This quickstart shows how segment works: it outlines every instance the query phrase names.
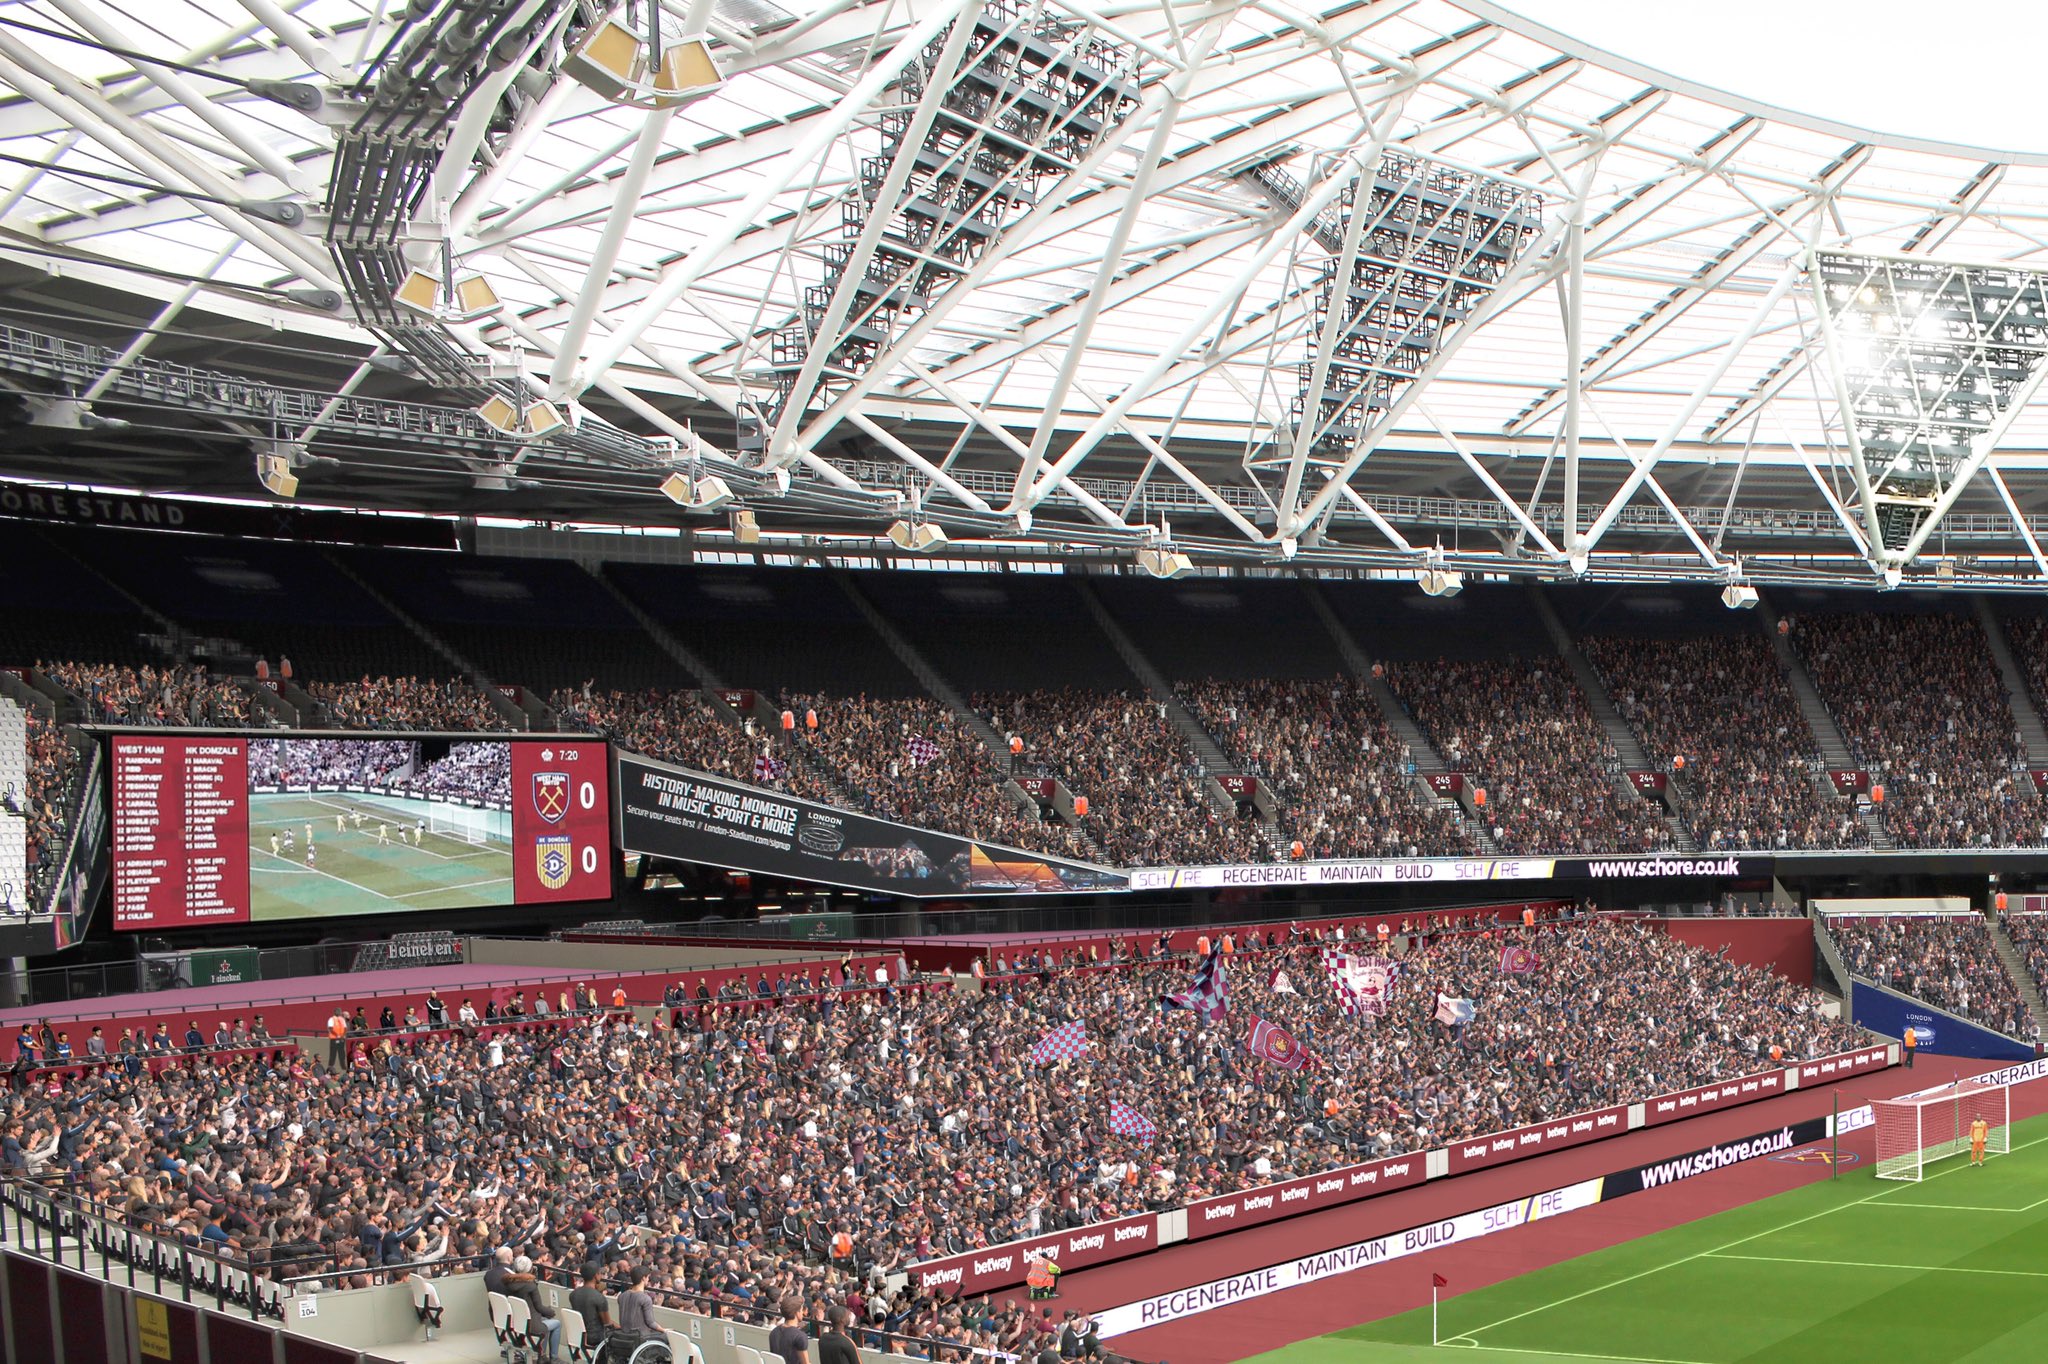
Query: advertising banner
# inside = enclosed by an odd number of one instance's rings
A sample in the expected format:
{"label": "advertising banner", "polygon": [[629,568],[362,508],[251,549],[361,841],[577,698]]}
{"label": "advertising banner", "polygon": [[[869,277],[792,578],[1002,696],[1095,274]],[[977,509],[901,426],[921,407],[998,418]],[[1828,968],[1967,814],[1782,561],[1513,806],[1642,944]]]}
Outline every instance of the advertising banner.
{"label": "advertising banner", "polygon": [[1158,1215],[1148,1213],[1020,1241],[915,1265],[910,1272],[911,1280],[921,1293],[956,1293],[971,1295],[1025,1283],[1029,1258],[1044,1258],[1056,1262],[1063,1272],[1089,1267],[1153,1250],[1158,1247]]}
{"label": "advertising banner", "polygon": [[1853,1023],[1889,1037],[1902,1038],[1907,1026],[1915,1030],[1918,1053],[2016,1061],[2033,1058],[2033,1047],[1859,978],[1852,979]]}
{"label": "advertising banner", "polygon": [[1155,1326],[1366,1267],[1476,1239],[1596,1205],[1601,1199],[1601,1180],[1595,1179],[1474,1211],[1434,1223],[1313,1254],[1115,1307],[1093,1314],[1099,1335],[1105,1338]]}
{"label": "advertising banner", "polygon": [[1746,1103],[1785,1092],[1785,1072],[1780,1068],[1647,1099],[1644,1104],[1644,1126],[1651,1126]]}
{"label": "advertising banner", "polygon": [[1755,879],[1770,876],[1775,865],[1772,857],[1723,855],[1707,857],[1650,856],[1605,858],[1503,858],[1368,860],[1133,869],[1129,878],[1133,891],[1241,886],[1432,883],[1545,880],[1609,880],[1711,878]]}
{"label": "advertising banner", "polygon": [[1452,1144],[1448,1149],[1449,1172],[1455,1174],[1529,1156],[1570,1147],[1625,1131],[1627,1127],[1627,1106],[1615,1106],[1560,1118],[1552,1121]]}
{"label": "advertising banner", "polygon": [[1426,1177],[1424,1153],[1417,1152],[1197,1201],[1188,1205],[1186,1235],[1192,1241],[1418,1184]]}
{"label": "advertising banner", "polygon": [[1126,889],[1126,878],[1120,872],[887,821],[622,752],[618,754],[619,842],[626,852],[912,897],[932,897],[974,893],[1051,893]]}
{"label": "advertising banner", "polygon": [[1849,1075],[1884,1069],[1889,1061],[1889,1049],[1884,1046],[1876,1046],[1838,1055],[1800,1062],[1798,1068],[1801,1087],[1819,1083],[1826,1083]]}
{"label": "advertising banner", "polygon": [[1752,1159],[1784,1155],[1803,1145],[1825,1139],[1829,1134],[1830,1115],[1822,1115],[1741,1139],[1718,1144],[1677,1157],[1609,1174],[1602,1181],[1602,1202],[1659,1188]]}

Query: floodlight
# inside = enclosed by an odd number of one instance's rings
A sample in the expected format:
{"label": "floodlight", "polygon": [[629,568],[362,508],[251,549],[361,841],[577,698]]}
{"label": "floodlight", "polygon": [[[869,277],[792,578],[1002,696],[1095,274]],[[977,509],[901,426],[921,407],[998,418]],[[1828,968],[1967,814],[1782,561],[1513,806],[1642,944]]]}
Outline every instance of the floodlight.
{"label": "floodlight", "polygon": [[1444,569],[1439,566],[1431,566],[1420,571],[1417,576],[1417,583],[1426,594],[1433,597],[1448,597],[1457,595],[1463,588],[1463,577],[1461,573]]}
{"label": "floodlight", "polygon": [[1142,570],[1153,577],[1168,580],[1179,578],[1193,571],[1194,566],[1187,554],[1170,547],[1145,547],[1137,551],[1136,560]]}
{"label": "floodlight", "polygon": [[911,552],[932,553],[946,546],[947,538],[941,527],[925,522],[914,522],[899,519],[888,528],[887,537],[900,548]]}
{"label": "floodlight", "polygon": [[741,508],[732,511],[728,518],[729,527],[737,543],[743,545],[754,545],[760,541],[760,531],[755,513],[751,509]]}
{"label": "floodlight", "polygon": [[495,394],[477,410],[478,416],[488,425],[503,434],[522,440],[543,437],[565,426],[567,422],[553,403],[538,401],[523,406],[502,394]]}
{"label": "floodlight", "polygon": [[712,512],[723,509],[735,500],[735,495],[722,478],[709,475],[694,477],[682,471],[672,471],[662,481],[658,488],[668,499],[689,511]]}
{"label": "floodlight", "polygon": [[1724,606],[1732,610],[1745,610],[1752,609],[1758,604],[1759,594],[1754,587],[1739,583],[1730,583],[1724,589],[1721,595]]}
{"label": "floodlight", "polygon": [[565,56],[561,64],[561,73],[610,102],[625,102],[646,75],[646,50],[640,37],[613,16],[590,28],[579,44]]}
{"label": "floodlight", "polygon": [[420,315],[443,320],[469,321],[501,311],[502,302],[485,276],[472,272],[456,278],[450,287],[445,287],[441,279],[423,270],[413,269],[392,293],[392,303]]}
{"label": "floodlight", "polygon": [[294,498],[298,489],[299,481],[293,472],[291,463],[286,457],[272,453],[262,453],[257,456],[257,471],[260,482],[265,489],[277,497],[288,499]]}
{"label": "floodlight", "polygon": [[702,35],[680,39],[665,48],[653,78],[651,104],[660,109],[676,108],[714,93],[722,83],[722,78],[711,55],[708,42]]}

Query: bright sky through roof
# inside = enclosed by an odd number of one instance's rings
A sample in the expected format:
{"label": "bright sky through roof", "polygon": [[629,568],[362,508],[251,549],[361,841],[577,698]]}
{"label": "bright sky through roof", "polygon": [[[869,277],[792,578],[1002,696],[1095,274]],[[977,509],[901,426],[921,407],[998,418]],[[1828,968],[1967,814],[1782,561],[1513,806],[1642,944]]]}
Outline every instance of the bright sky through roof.
{"label": "bright sky through roof", "polygon": [[2040,97],[2040,64],[2048,43],[2048,6],[2037,0],[1723,0],[1698,5],[1664,0],[1500,0],[1504,8],[1598,48],[1693,82],[1804,113],[1893,134],[2014,151],[2048,152],[2048,122]]}

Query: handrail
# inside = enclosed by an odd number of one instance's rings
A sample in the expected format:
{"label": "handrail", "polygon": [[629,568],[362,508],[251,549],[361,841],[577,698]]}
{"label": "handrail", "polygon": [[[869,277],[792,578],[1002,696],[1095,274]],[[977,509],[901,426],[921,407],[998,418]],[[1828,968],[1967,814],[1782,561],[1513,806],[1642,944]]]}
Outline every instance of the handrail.
{"label": "handrail", "polygon": [[[131,992],[164,999],[162,1007],[109,1014],[103,1000],[98,1008],[73,1008],[47,1011],[28,1004],[8,1012],[35,1013],[36,1022],[62,1023],[102,1018],[148,1017],[169,1012],[253,1011],[264,1008],[342,998],[367,1001],[382,997],[372,989],[337,987],[335,974],[287,978],[308,982],[303,990],[289,994],[237,1000],[224,1006],[177,1003],[183,990]],[[501,975],[447,984],[447,992],[456,994],[563,983],[600,976],[674,974],[684,975],[799,964],[786,953],[775,956],[757,956],[713,966],[682,966],[623,971],[613,968],[582,968],[532,967],[526,975]],[[341,980],[360,980],[386,972],[420,969],[388,966],[369,971],[340,973]],[[802,961],[837,961],[837,944],[818,944],[815,956]],[[55,973],[73,972],[83,968],[49,968]],[[517,941],[546,942],[550,939],[536,938]],[[636,939],[622,937],[621,942],[630,945]],[[416,993],[415,988],[391,993]],[[339,944],[354,948],[361,943]],[[425,988],[442,988],[430,982]]]}
{"label": "handrail", "polygon": [[[267,1313],[281,1319],[284,1290],[268,1266],[222,1254],[99,1211],[112,1206],[52,1184],[66,1176],[0,1175],[0,1245],[9,1245],[60,1266],[65,1265],[65,1232],[70,1229],[76,1250],[74,1269],[91,1274],[88,1254],[98,1254],[100,1279],[116,1283],[115,1263],[126,1265],[125,1285],[165,1296],[167,1276],[183,1301],[192,1303],[196,1286],[201,1300],[211,1296],[218,1311],[246,1307],[252,1321]],[[8,1234],[5,1213],[10,1206],[15,1213],[12,1239]],[[38,1203],[45,1212],[40,1218],[31,1209]],[[142,1277],[138,1275],[138,1261],[144,1261]],[[260,1284],[275,1286],[267,1293]],[[67,1229],[66,1217],[76,1221]]]}

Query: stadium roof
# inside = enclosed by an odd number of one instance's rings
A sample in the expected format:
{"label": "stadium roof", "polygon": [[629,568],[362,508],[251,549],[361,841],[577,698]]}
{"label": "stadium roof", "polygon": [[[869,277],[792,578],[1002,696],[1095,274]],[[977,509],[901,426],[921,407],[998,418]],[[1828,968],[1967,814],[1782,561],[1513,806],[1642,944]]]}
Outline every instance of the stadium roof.
{"label": "stadium roof", "polygon": [[[671,0],[662,9],[558,0],[27,0],[0,13],[0,357],[6,389],[23,396],[0,473],[244,497],[256,491],[251,455],[275,455],[318,502],[725,528],[719,495],[686,509],[657,491],[667,473],[716,474],[767,530],[874,534],[901,516],[944,524],[955,544],[993,537],[1130,552],[1168,539],[1199,561],[1417,569],[1436,554],[1466,570],[1646,577],[2038,586],[2048,575],[2048,425],[2030,322],[1981,439],[1902,493],[1905,534],[1875,553],[1864,411],[1845,387],[1841,317],[1826,320],[1812,253],[2048,270],[2048,154],[1989,150],[1855,128],[1717,92],[1588,47],[1483,0],[1382,0],[1313,11],[1287,3],[1000,2],[1004,23],[1058,25],[1128,61],[1135,104],[1008,208],[958,281],[900,315],[858,367],[777,366],[776,341],[807,325],[850,334],[859,291],[830,287],[911,193],[862,166],[930,123],[945,82],[906,88],[897,73],[939,50],[983,0]],[[1444,322],[1384,421],[1333,453],[1291,418],[1311,362],[1351,320],[1317,309],[1322,279],[1361,251],[1342,208],[1387,174],[1389,152],[1536,207],[1527,245]],[[565,53],[611,10],[667,52],[703,33],[723,82],[670,108],[632,108],[563,73]],[[504,306],[483,317],[402,318],[364,264],[374,243],[444,284],[481,274]],[[398,216],[363,229],[375,149],[400,145],[385,96],[420,118]],[[493,394],[565,416],[559,432],[513,441],[473,416]],[[461,31],[508,55],[462,71]],[[1966,375],[1985,341],[1955,341]],[[649,104],[650,75],[622,97]]]}

